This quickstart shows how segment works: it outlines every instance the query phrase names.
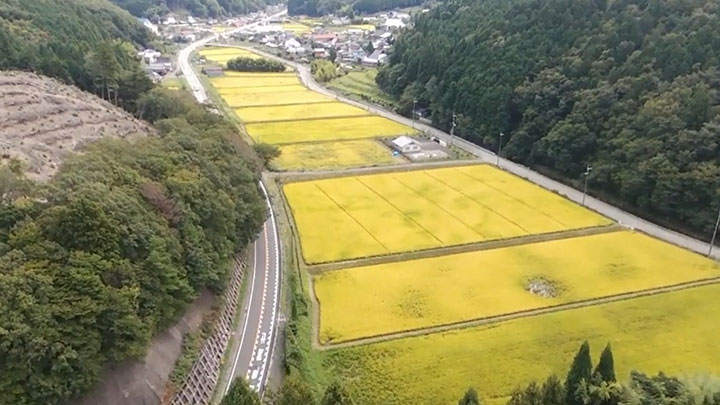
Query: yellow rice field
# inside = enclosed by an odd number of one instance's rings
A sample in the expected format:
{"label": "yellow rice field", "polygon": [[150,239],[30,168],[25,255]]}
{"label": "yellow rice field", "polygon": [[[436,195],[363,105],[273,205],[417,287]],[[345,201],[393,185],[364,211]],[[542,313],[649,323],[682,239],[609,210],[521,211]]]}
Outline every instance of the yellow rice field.
{"label": "yellow rice field", "polygon": [[217,89],[219,94],[223,96],[228,95],[230,96],[235,95],[255,93],[280,93],[303,92],[308,91],[305,86],[298,84],[290,84],[292,85],[266,86],[259,87],[255,86],[245,87],[223,88]]}
{"label": "yellow rice field", "polygon": [[284,30],[299,34],[306,33],[311,31],[311,27],[310,26],[299,23],[282,23],[282,27]]}
{"label": "yellow rice field", "polygon": [[200,50],[198,54],[205,57],[209,61],[224,65],[230,60],[239,57],[260,58],[260,56],[254,53],[242,49],[217,47],[218,48],[208,48]]}
{"label": "yellow rice field", "polygon": [[243,122],[247,123],[289,120],[297,120],[340,117],[347,116],[357,116],[368,115],[367,111],[344,103],[336,102],[320,103],[303,104],[283,106],[270,106],[241,108],[235,110],[237,114]]}
{"label": "yellow rice field", "polygon": [[332,99],[308,90],[301,91],[279,92],[264,92],[224,95],[223,98],[230,107],[237,108],[256,106],[287,105],[290,104],[316,103],[321,102],[330,102]]}
{"label": "yellow rice field", "polygon": [[328,379],[339,379],[348,385],[357,403],[372,405],[431,404],[455,404],[468,386],[474,386],[484,399],[497,399],[508,396],[515,387],[546,378],[551,372],[564,377],[580,344],[588,338],[596,361],[602,348],[609,341],[612,345],[618,379],[626,380],[631,369],[653,374],[663,371],[671,375],[705,372],[720,373],[720,342],[717,321],[720,317],[720,284],[670,293],[532,317],[491,325],[318,353]]}
{"label": "yellow rice field", "polygon": [[411,128],[387,119],[377,116],[368,116],[370,117],[341,118],[322,120],[292,121],[272,123],[248,124],[246,128],[249,134],[257,141],[275,144],[280,144],[313,141],[342,140],[390,136],[413,133]]}
{"label": "yellow rice field", "polygon": [[[318,263],[476,242],[605,225],[610,224],[610,220],[517,177],[487,165],[470,166],[330,179],[289,184],[284,187],[299,233],[304,257],[307,263]],[[348,239],[337,239],[338,218],[346,218],[342,224],[349,224]],[[253,125],[247,125],[252,135]],[[319,200],[324,208],[319,210]]]}
{"label": "yellow rice field", "polygon": [[[505,314],[671,285],[720,276],[720,265],[704,257],[642,234],[627,231],[618,232],[417,260],[348,269],[321,274],[314,278],[314,290],[320,304],[320,342],[330,343]],[[527,291],[531,281],[550,282],[555,291],[555,297],[544,297]]]}
{"label": "yellow rice field", "polygon": [[355,167],[389,165],[405,163],[404,158],[393,156],[390,150],[379,142],[371,139],[330,142],[302,143],[290,144],[281,146],[281,155],[273,161],[272,167],[277,170],[287,170],[291,171],[306,170],[328,170]]}
{"label": "yellow rice field", "polygon": [[294,75],[281,74],[274,75],[258,75],[228,76],[211,78],[210,81],[213,86],[219,89],[227,88],[248,87],[254,86],[260,88],[267,86],[296,85],[301,84],[298,78]]}

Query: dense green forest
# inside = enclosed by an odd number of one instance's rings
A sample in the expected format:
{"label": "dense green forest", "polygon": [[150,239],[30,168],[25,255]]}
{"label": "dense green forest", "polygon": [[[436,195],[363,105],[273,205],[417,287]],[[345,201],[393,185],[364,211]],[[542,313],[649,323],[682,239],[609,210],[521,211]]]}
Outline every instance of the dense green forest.
{"label": "dense green forest", "polygon": [[458,116],[456,134],[496,151],[499,134],[504,133],[502,155],[569,180],[580,180],[587,164],[593,165],[589,178],[591,190],[634,211],[682,229],[704,235],[711,233],[720,203],[720,125],[719,104],[720,18],[717,0],[451,0],[416,18],[415,27],[398,37],[388,64],[378,75],[377,82],[385,90],[399,98],[402,109],[409,113],[413,99],[431,110],[434,123],[448,129],[454,112]]}
{"label": "dense green forest", "polygon": [[333,14],[353,15],[356,13],[375,13],[380,11],[421,5],[427,0],[288,0],[288,14],[293,15],[302,15],[317,16],[329,14]]}
{"label": "dense green forest", "polygon": [[186,11],[197,17],[218,17],[222,15],[227,15],[242,14],[251,12],[261,10],[270,5],[279,3],[279,0],[110,0],[119,6],[127,10],[135,16],[156,19],[160,18],[172,11]]}
{"label": "dense green forest", "polygon": [[152,335],[170,325],[203,288],[222,290],[232,256],[254,238],[264,221],[266,208],[257,185],[257,172],[262,164],[247,145],[239,141],[231,124],[194,103],[189,94],[157,88],[138,100],[138,114],[154,123],[160,134],[134,142],[108,139],[88,146],[86,153],[69,158],[49,184],[37,184],[23,178],[17,165],[0,166],[0,351],[0,404],[61,404],[88,391],[106,365],[142,355]]}
{"label": "dense green forest", "polygon": [[121,105],[131,111],[138,97],[153,86],[135,56],[135,47],[145,45],[150,41],[149,33],[138,21],[126,12],[104,0],[3,0],[0,4],[0,69],[15,69],[31,71],[72,83],[87,91],[94,92]]}

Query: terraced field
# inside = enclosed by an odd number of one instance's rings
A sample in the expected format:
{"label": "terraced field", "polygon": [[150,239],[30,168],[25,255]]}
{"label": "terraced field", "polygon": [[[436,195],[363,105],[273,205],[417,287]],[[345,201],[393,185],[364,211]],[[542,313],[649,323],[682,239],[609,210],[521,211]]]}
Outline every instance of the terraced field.
{"label": "terraced field", "polygon": [[[512,313],[699,280],[720,277],[720,265],[706,258],[639,233],[627,232],[613,232],[602,234],[417,260],[348,269],[321,274],[314,278],[314,290],[320,304],[320,342],[325,344]],[[347,314],[365,314],[359,318]]]}
{"label": "terraced field", "polygon": [[[521,179],[486,165],[329,179],[310,182],[292,183],[285,186],[285,194],[290,204],[299,231],[303,254],[307,263],[319,263],[477,242],[590,227],[608,225],[611,221],[569,201]],[[342,243],[337,243],[337,232],[325,232],[324,223],[336,230],[340,227],[336,221],[341,221],[348,230]]]}
{"label": "terraced field", "polygon": [[306,120],[313,119],[358,116],[369,115],[367,111],[343,103],[335,102],[303,104],[281,106],[271,106],[249,107],[235,110],[241,120],[247,124],[261,122]]}
{"label": "terraced field", "polygon": [[370,139],[330,142],[308,143],[297,143],[280,146],[281,156],[273,161],[273,167],[278,170],[298,171],[303,170],[328,170],[354,167],[390,165],[406,163],[404,159],[398,156],[394,156],[389,149],[376,140]]}
{"label": "terraced field", "polygon": [[[484,399],[499,399],[509,396],[514,388],[555,373],[561,377],[565,374],[578,347],[586,338],[597,351],[608,342],[612,342],[617,376],[625,377],[633,368],[651,374],[663,371],[671,375],[703,372],[720,373],[720,344],[716,320],[720,318],[720,284],[571,310],[484,326],[316,353],[327,381],[339,378],[348,384],[357,403],[373,405],[428,404],[455,404],[459,396],[471,385],[478,387]],[[597,359],[599,352],[594,352],[592,357]]]}

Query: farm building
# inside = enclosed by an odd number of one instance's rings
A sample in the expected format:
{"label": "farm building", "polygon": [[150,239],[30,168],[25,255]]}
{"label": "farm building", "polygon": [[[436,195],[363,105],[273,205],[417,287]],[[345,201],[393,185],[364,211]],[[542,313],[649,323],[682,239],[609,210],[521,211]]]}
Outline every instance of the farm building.
{"label": "farm building", "polygon": [[402,153],[410,153],[419,152],[422,150],[422,146],[419,142],[412,138],[404,135],[396,138],[392,141],[392,146],[398,151]]}

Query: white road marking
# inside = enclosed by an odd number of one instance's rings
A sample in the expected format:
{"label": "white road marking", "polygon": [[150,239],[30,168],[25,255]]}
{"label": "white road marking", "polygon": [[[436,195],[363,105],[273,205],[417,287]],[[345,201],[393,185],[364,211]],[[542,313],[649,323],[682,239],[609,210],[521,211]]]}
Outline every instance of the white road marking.
{"label": "white road marking", "polygon": [[237,365],[246,333],[245,334],[250,315],[252,306],[254,290],[255,279],[257,275],[257,243],[255,243],[255,249],[253,261],[253,277],[251,285],[250,298],[248,302],[248,307],[245,321],[241,338],[240,344],[237,351],[225,390],[224,394],[226,395],[232,383],[235,373]]}

